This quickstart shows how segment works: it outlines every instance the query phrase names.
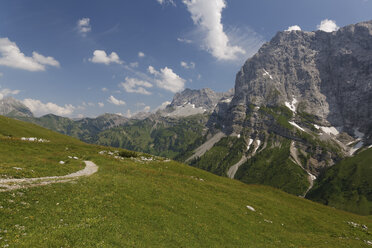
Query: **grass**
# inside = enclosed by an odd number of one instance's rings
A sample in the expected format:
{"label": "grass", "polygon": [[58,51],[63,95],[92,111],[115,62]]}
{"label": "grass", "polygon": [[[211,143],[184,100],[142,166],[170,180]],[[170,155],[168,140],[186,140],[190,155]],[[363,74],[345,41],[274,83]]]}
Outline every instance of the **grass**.
{"label": "grass", "polygon": [[256,183],[268,185],[281,189],[289,193],[297,195],[301,195],[305,192],[309,185],[306,172],[301,167],[290,160],[290,140],[282,139],[280,147],[268,148],[255,155],[255,156],[242,165],[241,165],[236,174],[235,178],[246,183]]}
{"label": "grass", "polygon": [[[71,138],[57,135],[44,129],[9,120],[13,124],[5,131],[14,137],[18,135],[14,130],[21,132],[24,127],[30,136],[42,136],[65,145],[74,145],[74,151],[80,154],[81,158],[91,160],[99,166],[98,172],[92,176],[69,183],[49,185],[10,192],[0,192],[0,246],[19,247],[361,247],[365,244],[364,240],[372,240],[371,233],[359,227],[353,227],[347,223],[350,221],[371,227],[372,218],[348,213],[297,197],[267,186],[247,185],[235,180],[220,177],[198,169],[172,161],[167,162],[160,158],[150,162],[146,162],[128,158],[116,160],[113,156],[97,154],[103,149],[107,150],[111,148],[88,145]],[[8,156],[20,158],[17,149],[9,149]],[[47,154],[35,154],[30,148],[30,156],[44,158]],[[248,210],[247,205],[254,207],[256,212]],[[65,149],[62,145],[54,149]],[[51,165],[50,173],[56,168]]]}
{"label": "grass", "polygon": [[191,165],[208,171],[221,176],[226,176],[227,171],[230,167],[238,162],[242,158],[245,148],[246,150],[246,145],[244,139],[230,136],[231,137],[224,137],[218,142],[200,158],[193,162]]}
{"label": "grass", "polygon": [[207,115],[197,115],[195,116],[187,117],[177,120],[166,118],[156,122],[149,119],[133,121],[126,124],[120,127],[114,128],[101,132],[97,141],[98,144],[124,148],[132,150],[144,152],[165,157],[174,158],[187,152],[192,146],[196,146],[202,139],[203,135],[204,123],[207,119]]}
{"label": "grass", "polygon": [[371,165],[372,157],[372,149],[368,149],[363,151],[352,157],[343,160],[326,171],[319,179],[307,196],[308,198],[334,207],[361,214],[368,215],[372,215],[372,163]]}

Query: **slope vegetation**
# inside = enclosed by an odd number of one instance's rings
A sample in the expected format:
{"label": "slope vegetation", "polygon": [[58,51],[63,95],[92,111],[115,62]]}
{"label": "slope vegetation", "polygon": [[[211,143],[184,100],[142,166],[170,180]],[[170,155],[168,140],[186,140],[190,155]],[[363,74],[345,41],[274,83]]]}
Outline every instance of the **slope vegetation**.
{"label": "slope vegetation", "polygon": [[342,209],[360,214],[371,215],[372,213],[372,150],[371,148],[361,152],[353,157],[348,158],[335,165],[325,172],[325,173],[317,182],[312,190],[308,193],[307,198],[320,202],[324,204]]}
{"label": "slope vegetation", "polygon": [[[59,170],[68,164],[57,164],[58,160],[67,158],[71,155],[78,156],[76,168],[66,168],[77,171],[83,164],[83,160],[90,160],[100,166],[97,173],[71,182],[21,189],[9,192],[0,192],[0,247],[8,247],[158,247],[355,247],[360,247],[372,240],[371,232],[361,225],[370,227],[372,223],[371,217],[363,217],[341,211],[291,195],[270,187],[249,185],[168,160],[118,149],[88,145],[69,137],[64,136],[33,125],[0,117],[1,137],[1,155],[6,150],[7,156],[13,158],[5,163],[0,159],[0,169],[14,164],[23,165],[23,171],[31,169],[40,175],[52,176],[60,173]],[[21,136],[42,137],[50,142],[40,143],[20,140]],[[34,176],[29,174],[21,175],[2,172],[0,177],[23,176]],[[37,159],[44,169],[37,171]],[[23,160],[23,156],[28,156],[28,161]],[[37,147],[44,144],[43,149]]]}

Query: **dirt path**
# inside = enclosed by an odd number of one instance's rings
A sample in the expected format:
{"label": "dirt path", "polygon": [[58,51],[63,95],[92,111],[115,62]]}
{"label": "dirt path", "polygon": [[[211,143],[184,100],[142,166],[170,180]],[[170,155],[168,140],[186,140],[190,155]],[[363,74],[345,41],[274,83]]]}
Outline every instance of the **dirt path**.
{"label": "dirt path", "polygon": [[64,176],[55,176],[47,177],[33,178],[11,179],[0,179],[0,192],[2,192],[14,190],[24,188],[40,186],[46,185],[54,183],[62,183],[71,181],[83,176],[90,176],[98,171],[98,166],[94,163],[90,161],[84,161],[86,165],[84,169]]}

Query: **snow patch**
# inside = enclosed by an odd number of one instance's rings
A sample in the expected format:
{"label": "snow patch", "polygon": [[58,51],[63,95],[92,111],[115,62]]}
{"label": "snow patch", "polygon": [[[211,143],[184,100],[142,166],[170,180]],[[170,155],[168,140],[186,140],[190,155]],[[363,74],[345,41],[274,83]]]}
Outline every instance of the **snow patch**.
{"label": "snow patch", "polygon": [[60,164],[62,165],[66,163],[63,161],[59,161],[59,165]]}
{"label": "snow patch", "polygon": [[354,145],[355,146],[351,148],[349,152],[349,155],[353,155],[356,151],[362,147],[364,143],[362,142],[364,141],[359,141],[358,143]]}
{"label": "snow patch", "polygon": [[291,111],[295,113],[296,112],[296,108],[295,104],[298,102],[297,99],[293,98],[292,102],[290,104],[289,102],[285,102],[285,106],[289,108]]}
{"label": "snow patch", "polygon": [[371,145],[367,148],[372,148],[372,145]]}
{"label": "snow patch", "polygon": [[289,121],[289,125],[290,124],[295,127],[299,129],[300,130],[305,132],[305,130],[297,124],[295,122],[291,121]]}
{"label": "snow patch", "polygon": [[264,71],[263,76],[269,76],[271,80],[272,79],[274,78],[270,75],[270,73],[269,72],[264,69],[263,68]]}
{"label": "snow patch", "polygon": [[255,148],[253,152],[253,156],[255,154],[260,146],[261,142],[262,141],[258,140],[256,142],[257,146]]}
{"label": "snow patch", "polygon": [[315,180],[318,178],[316,176],[308,172],[307,172],[313,182]]}
{"label": "snow patch", "polygon": [[330,126],[332,127],[325,127],[321,126],[320,129],[325,133],[329,134],[329,135],[331,134],[337,136],[339,134],[339,130],[337,128]]}
{"label": "snow patch", "polygon": [[247,152],[249,150],[252,143],[253,143],[253,139],[250,138],[247,146]]}
{"label": "snow patch", "polygon": [[319,126],[315,124],[314,123],[314,127],[318,130],[320,129],[320,126]]}
{"label": "snow patch", "polygon": [[360,140],[364,138],[365,134],[359,131],[358,129],[354,128],[354,135]]}
{"label": "snow patch", "polygon": [[241,136],[239,133],[237,136],[238,140]]}
{"label": "snow patch", "polygon": [[230,103],[232,100],[232,98],[227,98],[229,99],[225,99],[220,102],[226,103]]}

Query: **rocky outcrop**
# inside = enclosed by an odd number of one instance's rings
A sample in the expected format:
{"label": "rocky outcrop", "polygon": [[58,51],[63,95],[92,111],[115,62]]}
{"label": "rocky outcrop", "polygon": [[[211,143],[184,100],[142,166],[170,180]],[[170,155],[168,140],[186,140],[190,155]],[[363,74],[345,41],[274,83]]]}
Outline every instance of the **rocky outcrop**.
{"label": "rocky outcrop", "polygon": [[319,118],[319,123],[325,126],[329,125],[342,128],[352,136],[355,129],[367,134],[367,139],[371,136],[372,114],[372,21],[347,26],[331,33],[320,31],[313,32],[293,31],[280,32],[269,42],[263,45],[256,55],[248,59],[236,76],[235,93],[228,110],[224,109],[221,113],[215,112],[222,125],[226,126],[225,131],[229,133],[240,133],[250,105],[259,106],[275,106],[293,103],[294,107],[302,111],[310,113]]}
{"label": "rocky outcrop", "polygon": [[33,115],[29,108],[25,106],[22,102],[11,97],[7,97],[0,100],[0,115],[2,115],[12,117],[33,117]]}
{"label": "rocky outcrop", "polygon": [[227,98],[232,97],[233,90],[225,93],[219,93],[212,90],[208,88],[197,90],[186,89],[180,93],[176,93],[173,99],[171,104],[168,106],[173,107],[182,106],[188,104],[194,105],[195,108],[202,108],[208,111],[213,111],[219,101],[223,98]]}

